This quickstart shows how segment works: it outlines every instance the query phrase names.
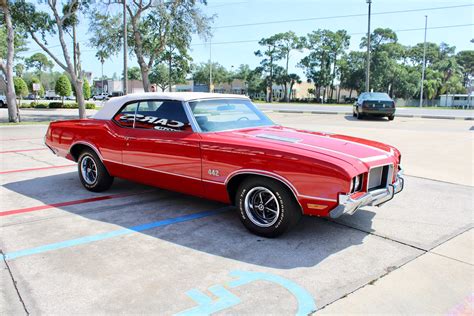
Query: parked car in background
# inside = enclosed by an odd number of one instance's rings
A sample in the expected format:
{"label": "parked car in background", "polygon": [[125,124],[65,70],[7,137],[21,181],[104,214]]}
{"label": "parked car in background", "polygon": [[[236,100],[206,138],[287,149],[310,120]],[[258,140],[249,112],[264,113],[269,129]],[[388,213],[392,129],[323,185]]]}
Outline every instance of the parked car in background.
{"label": "parked car in background", "polygon": [[59,95],[58,96],[54,90],[47,90],[45,93],[45,99],[48,100],[59,100],[62,98]]}
{"label": "parked car in background", "polygon": [[7,107],[7,100],[5,95],[0,95],[0,107]]}
{"label": "parked car in background", "polygon": [[103,94],[98,94],[93,96],[92,98],[94,101],[97,100],[107,100],[109,99],[109,95],[106,93],[101,93]]}
{"label": "parked car in background", "polygon": [[393,120],[395,116],[395,102],[390,97],[387,93],[377,92],[365,92],[360,94],[357,100],[354,104],[353,109],[353,116],[359,119],[370,116],[377,117],[388,117],[389,120]]}
{"label": "parked car in background", "polygon": [[395,147],[377,142],[348,136],[300,130],[276,125],[245,96],[193,92],[187,93],[142,93],[113,98],[92,118],[51,122],[45,138],[46,145],[57,155],[78,162],[79,177],[85,189],[96,192],[107,190],[117,177],[235,205],[238,209],[237,214],[246,228],[256,234],[268,237],[276,237],[295,225],[302,215],[320,216],[335,218],[345,214],[352,214],[362,207],[368,205],[379,206],[387,202],[403,189],[404,183],[400,162],[401,154]]}

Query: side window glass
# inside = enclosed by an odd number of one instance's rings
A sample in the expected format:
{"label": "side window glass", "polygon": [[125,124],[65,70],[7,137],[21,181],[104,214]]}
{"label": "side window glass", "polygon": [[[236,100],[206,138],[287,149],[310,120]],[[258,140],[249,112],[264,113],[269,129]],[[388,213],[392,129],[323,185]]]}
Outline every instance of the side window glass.
{"label": "side window glass", "polygon": [[116,122],[121,126],[124,127],[133,127],[135,113],[137,108],[138,104],[139,103],[135,102],[127,105],[118,113],[115,115],[114,120]]}
{"label": "side window glass", "polygon": [[122,126],[144,129],[151,129],[174,132],[187,131],[192,131],[182,103],[178,101],[171,101],[165,100],[161,101],[157,100],[147,100],[127,105],[120,113],[118,113],[114,119]]}

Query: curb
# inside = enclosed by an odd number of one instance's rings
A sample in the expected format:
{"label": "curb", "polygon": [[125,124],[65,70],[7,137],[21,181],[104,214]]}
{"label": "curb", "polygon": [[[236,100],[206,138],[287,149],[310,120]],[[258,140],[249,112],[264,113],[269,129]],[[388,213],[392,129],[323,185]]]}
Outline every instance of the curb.
{"label": "curb", "polygon": [[[400,114],[395,114],[396,117],[413,118],[437,119],[458,120],[474,120],[474,117],[459,117],[455,116],[433,115],[422,115]],[[283,113],[290,114],[320,114],[343,115],[351,115],[351,112],[338,112],[320,111],[314,110],[310,111],[286,110],[265,110],[265,112]]]}

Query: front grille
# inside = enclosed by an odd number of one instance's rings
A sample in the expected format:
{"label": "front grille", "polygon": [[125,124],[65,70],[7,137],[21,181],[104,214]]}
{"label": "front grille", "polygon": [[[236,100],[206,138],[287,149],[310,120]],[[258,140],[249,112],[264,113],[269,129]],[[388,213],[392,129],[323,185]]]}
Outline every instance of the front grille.
{"label": "front grille", "polygon": [[370,169],[368,179],[368,191],[376,190],[377,189],[386,188],[389,184],[390,183],[393,176],[393,166],[391,165],[384,165],[386,166],[381,166],[375,167]]}

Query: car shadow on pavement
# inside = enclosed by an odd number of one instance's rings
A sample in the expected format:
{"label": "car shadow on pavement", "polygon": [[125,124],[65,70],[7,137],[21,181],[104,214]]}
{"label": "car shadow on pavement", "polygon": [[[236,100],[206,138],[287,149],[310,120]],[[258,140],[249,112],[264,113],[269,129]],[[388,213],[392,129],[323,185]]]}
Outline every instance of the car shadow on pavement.
{"label": "car shadow on pavement", "polygon": [[375,117],[373,116],[365,117],[360,120],[359,120],[355,117],[352,116],[354,115],[345,115],[344,118],[348,121],[360,121],[381,122],[389,122],[389,121],[387,117]]}
{"label": "car shadow on pavement", "polygon": [[[263,238],[248,232],[240,222],[234,207],[186,195],[141,185],[123,180],[117,180],[109,191],[99,194],[86,191],[81,185],[75,172],[60,174],[9,183],[3,186],[12,192],[7,192],[6,197],[12,199],[19,195],[48,204],[127,192],[145,190],[146,193],[129,197],[68,206],[62,206],[57,209],[39,211],[26,214],[7,216],[3,218],[21,224],[22,220],[35,220],[36,217],[46,219],[55,217],[58,213],[62,216],[69,214],[80,216],[92,227],[97,220],[126,228],[195,213],[223,208],[227,210],[216,215],[137,232],[161,240],[213,255],[261,266],[282,269],[314,266],[326,258],[356,245],[362,244],[368,234],[322,218],[304,216],[296,227],[282,236],[273,239]],[[364,217],[368,228],[375,213],[364,210],[359,210],[366,213]],[[47,225],[48,220],[44,220],[42,225]],[[74,229],[74,227],[68,227],[64,229]]]}

